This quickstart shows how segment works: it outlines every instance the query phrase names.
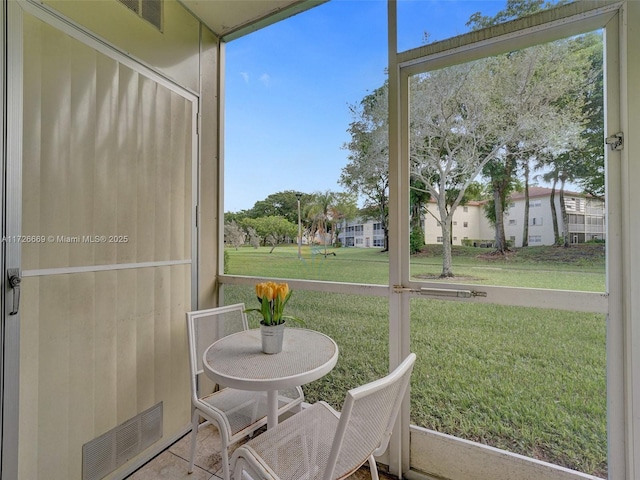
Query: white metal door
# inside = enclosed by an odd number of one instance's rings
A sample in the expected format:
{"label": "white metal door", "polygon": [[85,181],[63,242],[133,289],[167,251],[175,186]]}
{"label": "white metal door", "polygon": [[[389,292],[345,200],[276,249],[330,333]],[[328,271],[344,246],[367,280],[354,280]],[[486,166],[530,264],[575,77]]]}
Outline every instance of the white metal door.
{"label": "white metal door", "polygon": [[[187,365],[183,314],[194,306],[196,261],[195,208],[197,197],[197,96],[31,5],[9,2],[9,41],[13,57],[9,104],[14,142],[7,164],[7,181],[13,188],[7,195],[7,257],[21,269],[22,277],[19,314],[3,317],[16,323],[9,331],[16,340],[4,351],[15,363],[3,365],[12,392],[4,391],[4,399],[13,400],[11,421],[3,423],[13,431],[3,435],[3,454],[11,456],[3,466],[3,478],[82,478],[82,445],[157,403],[164,403],[164,435],[170,437],[189,423],[189,388],[182,367]],[[5,287],[5,297],[12,301],[12,291]],[[7,300],[4,309],[14,308]]]}
{"label": "white metal door", "polygon": [[[408,116],[409,101],[408,88],[410,75],[437,69],[536,44],[599,28],[605,28],[607,91],[606,131],[610,132],[619,123],[618,98],[617,44],[618,40],[619,5],[610,5],[598,10],[558,19],[550,19],[548,23],[502,35],[497,28],[494,36],[428,55],[417,49],[398,55],[397,83],[398,93],[393,92],[394,78],[390,82],[390,98],[399,98],[398,124],[390,120],[390,136],[393,140],[394,129],[398,129],[398,146],[395,150],[392,139],[390,167],[399,180],[399,190],[390,194],[398,211],[396,233],[399,240],[396,248],[391,249],[390,265],[399,265],[392,274],[402,280],[396,288],[399,298],[395,302],[396,315],[403,319],[397,341],[398,348],[408,354],[410,339],[408,323],[409,296],[430,295],[436,298],[448,298],[442,289],[451,289],[452,293],[463,291],[477,292],[477,296],[465,301],[501,305],[540,307],[608,314],[607,359],[607,379],[615,384],[621,382],[622,367],[617,354],[624,347],[620,329],[620,289],[611,284],[613,278],[608,276],[608,291],[602,294],[552,291],[471,285],[415,282],[410,279],[406,247],[409,243],[407,238],[409,213],[408,208],[409,175]],[[412,455],[411,466],[418,465],[421,472],[426,470],[424,459],[434,463],[441,461],[438,469],[428,473],[448,478],[465,475],[481,478],[487,462],[491,463],[490,478],[521,478],[511,470],[501,470],[501,463],[487,451],[478,456],[467,455],[469,446],[460,441],[459,448],[452,444],[443,444],[442,454],[457,459],[450,463],[437,456],[437,438],[431,440],[430,449],[419,454],[415,447],[421,442],[417,437],[411,441]],[[608,180],[607,216],[608,220],[607,246],[608,272],[619,271],[619,245],[621,202],[616,195],[619,191],[619,165],[613,160],[617,152],[607,152]],[[608,400],[609,444],[609,469],[611,478],[618,478],[617,473],[625,467],[622,449],[624,429],[619,427],[623,418],[622,398],[620,392],[610,392]],[[408,443],[401,447],[403,464],[402,471],[409,468]],[[469,464],[463,467],[458,454],[463,454]],[[394,152],[398,152],[398,161],[394,163]],[[390,119],[394,117],[392,101]],[[403,433],[402,438],[408,440],[408,433]]]}

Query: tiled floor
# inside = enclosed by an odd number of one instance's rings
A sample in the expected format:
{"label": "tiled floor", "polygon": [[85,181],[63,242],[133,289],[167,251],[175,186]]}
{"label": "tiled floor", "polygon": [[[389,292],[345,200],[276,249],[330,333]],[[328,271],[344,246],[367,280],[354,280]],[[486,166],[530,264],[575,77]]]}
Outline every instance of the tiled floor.
{"label": "tiled floor", "polygon": [[216,428],[212,426],[207,426],[199,430],[198,436],[194,469],[193,474],[188,474],[189,455],[191,440],[191,434],[187,435],[152,460],[128,478],[132,480],[177,480],[181,479],[200,480],[215,480],[222,477],[220,449],[220,439]]}
{"label": "tiled floor", "polygon": [[[133,474],[127,479],[134,480],[218,480],[222,478],[220,447],[220,439],[216,428],[212,426],[207,426],[199,430],[197,444],[194,470],[192,474],[187,474],[191,434],[187,435],[173,445]],[[363,466],[360,470],[351,476],[349,480],[369,480],[371,476],[367,466]],[[380,480],[395,480],[395,478],[380,472]]]}

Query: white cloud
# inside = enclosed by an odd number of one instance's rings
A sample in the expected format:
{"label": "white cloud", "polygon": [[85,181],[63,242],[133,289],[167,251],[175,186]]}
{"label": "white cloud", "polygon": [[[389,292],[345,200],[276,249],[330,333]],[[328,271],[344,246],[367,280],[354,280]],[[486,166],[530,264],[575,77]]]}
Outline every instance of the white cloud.
{"label": "white cloud", "polygon": [[269,86],[270,82],[270,76],[266,73],[264,73],[260,76],[260,80],[265,86]]}
{"label": "white cloud", "polygon": [[240,74],[242,77],[246,85],[247,84],[249,83],[249,74],[246,72],[240,72]]}

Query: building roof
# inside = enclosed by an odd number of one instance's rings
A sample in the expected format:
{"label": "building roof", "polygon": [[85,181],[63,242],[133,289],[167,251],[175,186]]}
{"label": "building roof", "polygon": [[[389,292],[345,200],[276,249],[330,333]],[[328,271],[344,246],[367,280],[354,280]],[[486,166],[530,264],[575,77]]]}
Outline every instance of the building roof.
{"label": "building roof", "polygon": [[[529,186],[529,198],[543,197],[551,195],[552,189],[550,188],[534,186]],[[511,201],[525,199],[525,192],[523,191],[521,192],[515,192],[509,197]],[[574,196],[581,197],[585,198],[591,196],[587,194],[564,190],[564,196]],[[559,195],[560,191],[559,189],[556,189],[556,194]]]}
{"label": "building roof", "polygon": [[[529,198],[537,198],[550,196],[552,191],[551,188],[535,186],[529,186]],[[593,195],[565,190],[563,195],[572,197],[591,198]],[[460,205],[462,206],[484,206],[489,200],[472,200],[466,203]],[[525,197],[525,191],[520,192],[515,192],[509,196],[509,200],[512,201],[523,200]],[[428,202],[430,204],[434,204],[437,202],[431,197]],[[559,195],[560,190],[556,188],[556,195]]]}

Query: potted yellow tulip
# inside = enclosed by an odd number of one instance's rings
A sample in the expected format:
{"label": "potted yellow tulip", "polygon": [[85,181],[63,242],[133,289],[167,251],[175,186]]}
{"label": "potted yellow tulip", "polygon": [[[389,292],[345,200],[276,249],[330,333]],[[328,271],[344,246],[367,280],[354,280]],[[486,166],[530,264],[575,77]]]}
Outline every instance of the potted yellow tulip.
{"label": "potted yellow tulip", "polygon": [[262,342],[262,349],[264,353],[273,354],[281,352],[284,334],[285,320],[288,319],[298,321],[295,317],[283,315],[284,309],[292,293],[287,283],[264,282],[256,285],[256,294],[261,308],[256,308],[246,309],[245,312],[256,311],[261,313],[262,317],[260,323]]}

